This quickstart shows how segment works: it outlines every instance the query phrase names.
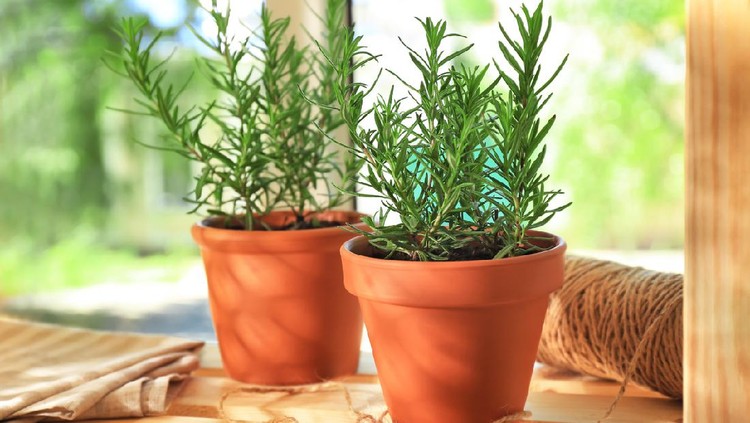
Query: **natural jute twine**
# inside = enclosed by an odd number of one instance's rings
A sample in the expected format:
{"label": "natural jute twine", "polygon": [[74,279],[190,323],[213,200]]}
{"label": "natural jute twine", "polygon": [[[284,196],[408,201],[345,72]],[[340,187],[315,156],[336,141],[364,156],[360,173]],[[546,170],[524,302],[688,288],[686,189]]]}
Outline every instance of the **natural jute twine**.
{"label": "natural jute twine", "polygon": [[224,405],[228,398],[240,393],[258,394],[269,393],[285,393],[288,395],[297,395],[307,393],[312,393],[338,389],[342,391],[349,409],[356,417],[355,423],[383,423],[388,411],[386,410],[378,417],[373,416],[355,409],[354,408],[349,390],[342,383],[330,381],[317,384],[292,386],[272,386],[248,385],[234,389],[223,394],[220,400],[218,409],[220,418],[224,421],[231,423],[300,423],[295,417],[284,416],[263,421],[256,421],[240,420],[228,417]]}
{"label": "natural jute twine", "polygon": [[620,392],[605,417],[611,413],[629,381],[676,399],[682,398],[682,322],[683,276],[679,274],[663,273],[601,260],[569,256],[566,260],[564,287],[552,296],[546,317],[537,359],[550,366],[623,382]]}

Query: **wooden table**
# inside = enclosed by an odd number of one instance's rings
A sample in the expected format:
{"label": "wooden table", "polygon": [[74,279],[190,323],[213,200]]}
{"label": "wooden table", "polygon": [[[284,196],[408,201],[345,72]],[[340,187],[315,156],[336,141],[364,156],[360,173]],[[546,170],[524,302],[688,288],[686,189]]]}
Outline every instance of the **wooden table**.
{"label": "wooden table", "polygon": [[[166,416],[127,420],[99,420],[98,423],[119,423],[131,421],[142,423],[222,423],[218,407],[224,395],[228,394],[223,405],[226,416],[237,421],[264,422],[284,416],[294,417],[301,423],[354,423],[357,419],[352,409],[378,416],[385,408],[371,355],[363,352],[360,364],[360,374],[338,380],[313,393],[288,394],[279,392],[267,393],[248,393],[239,391],[244,385],[228,378],[221,368],[221,362],[216,344],[205,347],[202,358],[202,368],[196,371],[172,403]],[[618,383],[565,373],[542,366],[535,370],[526,407],[533,414],[524,422],[598,422],[610,406],[619,388]],[[682,402],[667,399],[656,393],[630,385],[607,422],[680,422],[682,418]],[[344,387],[351,397],[351,409],[347,401]]]}

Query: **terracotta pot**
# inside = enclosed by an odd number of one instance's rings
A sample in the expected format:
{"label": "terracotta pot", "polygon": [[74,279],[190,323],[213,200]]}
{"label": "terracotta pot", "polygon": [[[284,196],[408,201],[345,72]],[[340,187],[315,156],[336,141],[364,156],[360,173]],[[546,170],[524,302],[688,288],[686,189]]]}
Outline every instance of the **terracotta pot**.
{"label": "terracotta pot", "polygon": [[395,422],[406,423],[437,422],[488,423],[498,418],[523,410],[527,395],[550,293],[562,287],[565,244],[561,238],[546,233],[555,240],[550,250],[531,255],[498,260],[439,262],[407,262],[372,258],[372,248],[362,236],[345,243],[341,249],[346,289],[358,297],[373,350],[374,358],[386,403]]}
{"label": "terracotta pot", "polygon": [[[343,286],[339,248],[352,234],[338,227],[289,231],[249,231],[213,228],[208,220],[192,226],[193,239],[200,246],[207,276],[211,311],[224,367],[230,377],[243,382],[268,385],[283,385],[311,383],[355,373],[358,365],[362,326],[361,314],[356,299],[347,293]],[[359,222],[362,215],[354,212],[334,211],[317,215],[321,221]],[[274,212],[262,219],[272,225],[280,225],[292,218],[289,212]]]}

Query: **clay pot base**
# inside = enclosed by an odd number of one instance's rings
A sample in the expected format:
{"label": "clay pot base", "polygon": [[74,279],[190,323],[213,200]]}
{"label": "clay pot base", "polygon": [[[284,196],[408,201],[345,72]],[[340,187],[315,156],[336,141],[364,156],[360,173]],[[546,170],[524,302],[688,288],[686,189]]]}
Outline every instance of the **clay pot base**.
{"label": "clay pot base", "polygon": [[550,293],[562,286],[565,244],[560,238],[540,233],[555,240],[555,247],[543,252],[509,259],[448,262],[410,262],[378,259],[365,256],[369,244],[362,236],[348,241],[341,249],[346,289],[359,298],[385,400],[395,421],[411,423],[456,422],[490,422],[507,415],[523,412]]}
{"label": "clay pot base", "polygon": [[[356,299],[347,293],[343,286],[339,246],[353,235],[340,228],[288,231],[240,231],[195,224],[192,231],[194,239],[200,246],[208,281],[210,306],[224,366],[230,377],[243,382],[264,385],[287,385],[313,383],[355,373],[358,363],[362,325],[361,315]],[[357,222],[361,215],[349,212],[330,212],[321,216],[321,220]],[[289,213],[275,212],[268,217],[270,222],[281,221],[289,217]]]}

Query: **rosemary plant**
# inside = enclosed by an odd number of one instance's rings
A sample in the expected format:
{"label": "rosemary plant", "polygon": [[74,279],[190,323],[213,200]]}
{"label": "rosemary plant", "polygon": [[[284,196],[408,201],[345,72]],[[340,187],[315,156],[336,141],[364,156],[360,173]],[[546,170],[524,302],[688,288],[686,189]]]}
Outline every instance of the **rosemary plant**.
{"label": "rosemary plant", "polygon": [[[362,46],[362,38],[349,31],[343,38],[343,55],[337,56],[321,46],[337,72],[338,80],[334,90],[340,113],[349,130],[352,141],[351,151],[366,164],[361,183],[375,192],[371,196],[381,199],[383,207],[375,219],[365,219],[372,232],[360,231],[384,258],[427,261],[503,258],[533,253],[543,249],[528,231],[541,226],[570,204],[554,207],[550,204],[562,191],[545,188],[549,176],[539,171],[547,150],[543,142],[554,122],[554,117],[543,121],[541,113],[551,95],[544,92],[564,66],[567,56],[549,78],[542,81],[539,59],[550,34],[552,19],[544,20],[541,3],[532,13],[524,6],[520,14],[512,11],[521,39],[514,39],[501,24],[499,48],[506,67],[496,62],[477,67],[454,66],[450,63],[471,49],[472,45],[447,52],[444,47],[446,39],[463,36],[447,32],[445,21],[419,20],[425,34],[426,49],[421,53],[402,42],[412,63],[421,75],[421,80],[411,83],[392,73],[408,91],[408,98],[395,98],[392,86],[389,95],[378,97],[370,109],[362,106],[380,77],[370,85],[348,82],[354,71],[377,59]],[[386,226],[385,217],[391,212],[399,215],[401,223]],[[371,128],[362,124],[369,118],[374,124]],[[500,75],[493,78],[488,76],[493,69]]]}
{"label": "rosemary plant", "polygon": [[[185,107],[180,104],[181,97],[189,85],[189,81],[179,87],[170,83],[165,65],[169,58],[156,62],[154,48],[164,34],[157,33],[150,42],[145,42],[144,21],[124,18],[118,32],[124,44],[122,54],[114,54],[115,63],[106,62],[114,71],[131,80],[140,93],[139,110],[120,110],[125,112],[153,117],[162,121],[169,135],[163,144],[146,146],[173,152],[199,163],[200,168],[190,200],[195,206],[192,212],[204,210],[211,215],[226,216],[225,224],[246,229],[273,229],[256,218],[279,208],[290,209],[297,221],[287,229],[300,229],[314,226],[316,222],[305,221],[308,215],[339,206],[349,198],[343,192],[333,189],[329,180],[336,173],[351,191],[361,163],[345,151],[334,147],[332,133],[343,124],[340,114],[329,106],[335,101],[332,81],[337,77],[329,62],[317,50],[301,46],[294,37],[288,37],[289,18],[273,18],[264,3],[261,13],[261,26],[244,40],[230,35],[230,9],[218,10],[215,2],[209,12],[218,30],[215,38],[207,38],[191,27],[196,37],[214,56],[200,59],[198,65],[219,93],[219,97],[207,104]],[[337,36],[344,21],[345,0],[328,0],[325,15],[319,17],[327,30],[322,39],[331,58],[340,56],[341,37]],[[212,123],[221,130],[218,138],[205,129]],[[323,202],[314,194],[323,191]]]}

